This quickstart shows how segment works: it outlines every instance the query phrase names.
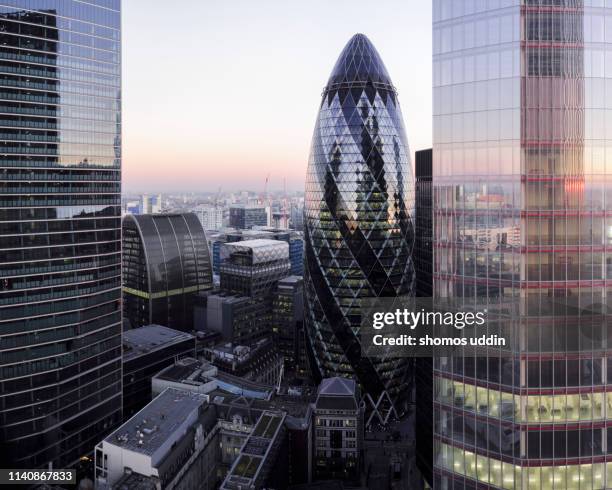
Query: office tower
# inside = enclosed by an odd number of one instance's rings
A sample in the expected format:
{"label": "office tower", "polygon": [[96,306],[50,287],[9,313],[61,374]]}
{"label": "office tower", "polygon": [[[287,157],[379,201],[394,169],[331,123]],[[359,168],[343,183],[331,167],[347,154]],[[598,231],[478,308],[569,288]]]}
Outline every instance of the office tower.
{"label": "office tower", "polygon": [[151,214],[158,214],[162,212],[163,206],[163,201],[162,196],[163,195],[160,194],[153,196],[150,198],[151,206]]}
{"label": "office tower", "polygon": [[300,232],[303,231],[304,218],[304,201],[303,200],[299,201],[292,201],[290,211],[290,228]]}
{"label": "office tower", "polygon": [[313,407],[315,448],[314,469],[314,478],[321,480],[335,479],[348,480],[359,480],[362,466],[361,455],[363,448],[364,415],[360,400],[359,389],[354,380],[336,377],[324,379],[318,387],[317,397]]}
{"label": "office tower", "polygon": [[96,441],[121,420],[121,319],[120,302],[121,130],[120,1],[114,0],[83,2],[69,0],[37,2],[14,0],[0,5],[0,243],[0,461],[3,468],[68,468],[93,451]]}
{"label": "office tower", "polygon": [[[609,55],[612,11],[609,3],[574,0],[542,0],[491,2],[438,1],[434,2],[434,142],[433,165],[434,209],[434,295],[508,315],[521,341],[507,352],[435,358],[434,365],[435,390],[434,489],[473,488],[482,483],[488,488],[541,489],[599,489],[612,487],[612,432],[607,423],[612,417],[612,398],[606,387],[612,374],[606,350],[586,350],[573,340],[582,327],[574,315],[559,316],[570,302],[583,314],[609,303],[609,221],[612,209],[611,171],[605,155],[610,147],[610,92],[612,73]],[[567,345],[562,344],[557,334],[566,328]]]}
{"label": "office tower", "polygon": [[247,345],[272,334],[273,299],[277,287],[278,281],[290,275],[289,245],[283,241],[264,239],[255,239],[222,244],[220,254],[221,258],[220,275],[220,294],[209,295],[207,302],[207,328],[221,332],[225,339]]}
{"label": "office tower", "polygon": [[290,250],[291,274],[299,276],[303,276],[304,266],[304,241],[302,236],[294,233],[290,239],[289,244]]}
{"label": "office tower", "polygon": [[220,251],[223,243],[229,243],[246,240],[259,239],[266,239],[286,241],[289,245],[289,256],[291,263],[291,273],[295,275],[303,275],[304,247],[304,243],[302,234],[298,232],[289,230],[283,230],[266,226],[262,228],[258,226],[250,230],[235,230],[222,233],[209,234],[213,259],[213,271],[218,275],[220,267],[221,259]]}
{"label": "office tower", "polygon": [[224,244],[221,249],[221,263],[220,272],[221,288],[224,292],[248,296],[253,299],[261,300],[270,297],[277,285],[278,281],[290,274],[289,246],[286,242],[274,240],[256,239]]}
{"label": "office tower", "polygon": [[192,213],[183,214],[128,215],[123,218],[123,302],[124,324],[125,328],[135,328],[151,324],[156,324],[183,331],[193,331],[193,319],[194,299],[198,292],[212,288],[212,276],[211,263],[205,233],[196,215]]}
{"label": "office tower", "polygon": [[305,269],[306,325],[315,377],[356,376],[372,411],[384,423],[390,415],[400,416],[405,409],[409,360],[362,356],[357,331],[361,324],[361,303],[364,299],[387,298],[413,294],[415,276],[411,256],[414,238],[412,215],[414,184],[412,180],[409,150],[396,93],[382,60],[370,41],[361,33],[350,40],[338,59],[324,91],[314,133],[307,176],[305,206]]}
{"label": "office tower", "polygon": [[281,355],[284,357],[285,369],[291,372],[299,372],[299,349],[304,347],[301,337],[303,330],[303,319],[304,315],[303,302],[303,278],[299,276],[288,276],[278,282],[277,289],[273,298],[272,323],[272,330]]}
{"label": "office tower", "polygon": [[238,229],[250,229],[254,226],[269,226],[269,208],[258,205],[232,205],[229,210],[229,226]]}
{"label": "office tower", "polygon": [[197,314],[203,323],[199,327],[219,334],[224,341],[245,345],[249,345],[271,333],[272,312],[269,301],[254,300],[247,296],[233,294],[223,291],[215,293],[202,293],[199,297],[199,303],[196,308]]}
{"label": "office tower", "polygon": [[[415,243],[413,257],[416,273],[416,296],[422,298],[431,298],[433,293],[433,250],[432,181],[432,149],[415,152]],[[417,357],[415,361],[415,424],[416,450],[415,454],[418,467],[427,482],[432,480],[433,462],[433,358]]]}
{"label": "office tower", "polygon": [[214,205],[204,205],[196,208],[194,211],[198,217],[205,231],[212,230],[220,230],[223,226],[223,208],[219,206]]}
{"label": "office tower", "polygon": [[432,149],[415,152],[415,240],[413,256],[413,260],[415,267],[416,276],[415,293],[417,297],[432,297],[433,276],[433,241],[432,190]]}
{"label": "office tower", "polygon": [[152,199],[149,195],[145,194],[144,193],[141,197],[140,212],[139,214],[152,214],[153,212],[152,208],[153,204],[152,203]]}
{"label": "office tower", "polygon": [[177,359],[195,356],[195,337],[188,333],[171,329],[160,325],[149,325],[135,329],[126,330],[123,335],[123,419],[127,420],[151,401],[152,394],[151,387],[152,377],[164,368],[174,364]]}

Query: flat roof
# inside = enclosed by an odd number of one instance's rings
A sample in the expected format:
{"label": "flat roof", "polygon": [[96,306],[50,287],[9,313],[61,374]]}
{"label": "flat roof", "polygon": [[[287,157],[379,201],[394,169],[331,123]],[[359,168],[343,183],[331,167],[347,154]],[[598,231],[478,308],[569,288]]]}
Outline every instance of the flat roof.
{"label": "flat roof", "polygon": [[157,490],[157,483],[159,482],[156,478],[142,475],[138,473],[126,473],[111,487],[122,490]]}
{"label": "flat roof", "polygon": [[284,248],[289,247],[287,243],[283,241],[271,239],[263,238],[255,238],[257,239],[246,240],[235,242],[229,242],[224,244],[225,247],[230,247],[240,249],[249,248],[253,249],[269,247],[273,247]]}
{"label": "flat roof", "polygon": [[194,341],[195,337],[188,333],[176,330],[160,325],[149,325],[124,331],[122,336],[123,350],[123,359],[127,360],[147,354],[177,343],[188,341]]}
{"label": "flat roof", "polygon": [[286,284],[290,284],[292,285],[298,283],[303,282],[303,276],[294,275],[290,275],[283,278],[278,281],[279,286],[280,285]]}
{"label": "flat roof", "polygon": [[241,450],[239,455],[227,476],[221,488],[224,489],[237,489],[254,485],[269,455],[278,435],[285,418],[285,414],[281,413],[267,411],[262,414]]}
{"label": "flat roof", "polygon": [[200,394],[171,388],[167,388],[140,411],[103,440],[105,442],[144,455],[151,456],[167,442],[171,448],[172,443],[184,434],[184,428],[189,427],[197,418],[199,408],[207,403],[208,396]]}

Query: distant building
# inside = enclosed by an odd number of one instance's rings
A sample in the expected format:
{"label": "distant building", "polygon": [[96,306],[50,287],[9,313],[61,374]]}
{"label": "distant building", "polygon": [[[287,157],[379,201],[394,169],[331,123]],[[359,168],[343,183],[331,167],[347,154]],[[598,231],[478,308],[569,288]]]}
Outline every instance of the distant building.
{"label": "distant building", "polygon": [[219,274],[221,261],[221,248],[223,244],[256,239],[266,239],[284,241],[289,244],[289,257],[291,264],[291,274],[298,275],[303,275],[304,247],[304,243],[302,234],[291,230],[283,230],[264,226],[262,227],[257,227],[251,230],[229,230],[213,234],[211,234],[209,247],[212,251],[213,263],[213,270],[215,274]]}
{"label": "distant building", "polygon": [[216,411],[208,402],[208,396],[169,388],[95,447],[95,475],[97,488],[122,490],[128,482],[155,485],[159,488],[168,488],[184,490],[198,489],[209,490],[216,488],[217,482],[216,468],[219,455],[217,417]]}
{"label": "distant building", "polygon": [[140,206],[140,210],[139,214],[152,214],[153,212],[152,205],[152,201],[150,196],[146,194],[141,195]]}
{"label": "distant building", "polygon": [[212,288],[212,270],[205,233],[195,214],[191,213],[129,216],[123,218],[123,302],[124,324],[126,328],[134,328],[153,323],[184,331],[191,331],[193,327],[193,309],[194,297],[200,291]]}
{"label": "distant building", "polygon": [[318,394],[314,407],[314,449],[315,453],[314,470],[315,479],[325,479],[359,480],[362,460],[364,420],[363,409],[359,400],[360,396],[355,380],[344,378],[336,377],[323,379],[318,389]]}
{"label": "distant building", "polygon": [[151,213],[154,214],[158,214],[162,212],[163,210],[163,201],[162,196],[163,195],[160,194],[153,196],[150,198],[151,206]]}
{"label": "distant building", "polygon": [[221,290],[228,292],[248,296],[254,299],[268,296],[275,288],[278,280],[289,275],[290,271],[289,249],[288,244],[282,241],[262,239],[257,239],[224,244],[221,249],[221,266],[220,270]]}
{"label": "distant building", "polygon": [[303,200],[299,202],[292,202],[290,212],[290,228],[297,231],[303,231],[304,226],[304,202]]}
{"label": "distant building", "polygon": [[272,330],[279,350],[284,359],[285,369],[292,371],[301,371],[298,360],[302,357],[299,352],[305,348],[302,340],[303,328],[303,279],[299,276],[289,276],[279,281],[276,292],[273,297]]}
{"label": "distant building", "polygon": [[224,213],[223,207],[214,205],[203,205],[197,207],[194,211],[206,231],[211,230],[220,230],[223,226],[223,219]]}
{"label": "distant building", "polygon": [[137,215],[141,214],[141,205],[139,201],[128,201],[125,205],[125,210],[124,214],[130,214]]}
{"label": "distant building", "polygon": [[153,376],[166,367],[174,364],[177,358],[195,355],[195,337],[188,333],[157,325],[151,325],[123,331],[123,417],[125,421],[151,401],[151,380]]}
{"label": "distant building", "polygon": [[234,228],[246,230],[251,228],[254,226],[269,226],[269,210],[266,206],[252,205],[232,205],[229,210],[229,226]]}

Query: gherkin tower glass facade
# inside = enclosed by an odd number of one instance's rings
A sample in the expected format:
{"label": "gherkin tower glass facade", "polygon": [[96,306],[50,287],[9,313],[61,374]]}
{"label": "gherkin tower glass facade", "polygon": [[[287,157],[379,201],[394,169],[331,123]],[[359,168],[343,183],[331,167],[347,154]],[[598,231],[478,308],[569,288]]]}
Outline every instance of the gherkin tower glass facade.
{"label": "gherkin tower glass facade", "polygon": [[344,376],[357,378],[372,409],[384,422],[390,414],[401,415],[406,392],[406,378],[410,367],[408,359],[386,358],[369,358],[362,355],[357,332],[361,323],[362,300],[413,294],[415,275],[411,256],[414,234],[411,220],[414,188],[408,146],[396,92],[380,56],[365,35],[357,34],[351,39],[342,52],[325,87],[314,133],[307,175],[305,211],[305,270],[306,320],[310,361],[316,377]]}

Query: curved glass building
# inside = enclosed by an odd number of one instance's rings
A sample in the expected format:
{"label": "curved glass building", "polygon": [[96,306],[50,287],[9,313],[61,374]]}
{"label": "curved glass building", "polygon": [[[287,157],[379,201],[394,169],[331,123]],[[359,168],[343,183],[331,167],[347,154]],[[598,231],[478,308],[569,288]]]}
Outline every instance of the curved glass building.
{"label": "curved glass building", "polygon": [[67,468],[91,452],[95,444],[121,420],[121,186],[121,131],[120,0],[0,0],[0,460],[3,466],[13,468]]}
{"label": "curved glass building", "polygon": [[408,145],[396,93],[380,56],[365,35],[356,34],[342,52],[325,87],[314,133],[307,176],[305,211],[305,270],[306,320],[312,368],[316,377],[357,377],[366,398],[383,420],[391,413],[401,412],[409,365],[407,359],[372,359],[362,356],[357,331],[361,323],[361,303],[363,299],[413,294],[415,275],[411,255],[414,236],[411,218],[414,192]]}
{"label": "curved glass building", "polygon": [[198,292],[212,288],[212,267],[204,230],[197,216],[192,212],[183,214],[127,215],[123,221],[123,298],[124,324],[128,329],[154,324],[161,325],[178,330],[189,331],[193,330],[193,302]]}

